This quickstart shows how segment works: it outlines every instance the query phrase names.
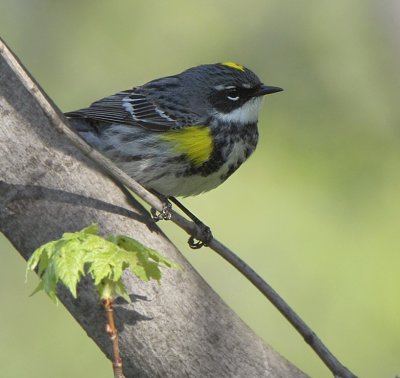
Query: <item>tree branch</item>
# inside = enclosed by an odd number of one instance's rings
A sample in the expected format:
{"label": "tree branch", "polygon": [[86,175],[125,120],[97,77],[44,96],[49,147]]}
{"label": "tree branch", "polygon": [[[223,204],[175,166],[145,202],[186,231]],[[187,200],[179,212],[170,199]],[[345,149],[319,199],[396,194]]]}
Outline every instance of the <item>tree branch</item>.
{"label": "tree branch", "polygon": [[[0,45],[0,229],[26,260],[34,249],[48,241],[59,238],[63,232],[79,230],[95,221],[99,223],[105,234],[127,234],[174,260],[184,268],[183,272],[165,271],[162,285],[140,282],[127,272],[123,279],[132,298],[133,304],[117,302],[114,307],[115,316],[120,338],[120,350],[126,377],[176,377],[188,375],[198,377],[229,377],[234,376],[299,378],[305,375],[266,345],[233,313],[195,271],[155,225],[144,208],[137,202],[127,208],[126,198],[116,185],[99,171],[87,155],[103,158],[84,143],[78,150],[69,140],[75,138],[75,146],[82,143],[75,134],[64,125],[63,117],[2,42]],[[91,282],[86,278],[78,287],[79,295],[76,301],[62,287],[57,295],[74,317],[108,357],[112,360],[112,346],[104,330],[104,314]],[[162,208],[158,199],[145,191],[142,196],[155,207]],[[181,221],[190,232],[198,231],[188,221]],[[173,219],[184,219],[176,214]]]}

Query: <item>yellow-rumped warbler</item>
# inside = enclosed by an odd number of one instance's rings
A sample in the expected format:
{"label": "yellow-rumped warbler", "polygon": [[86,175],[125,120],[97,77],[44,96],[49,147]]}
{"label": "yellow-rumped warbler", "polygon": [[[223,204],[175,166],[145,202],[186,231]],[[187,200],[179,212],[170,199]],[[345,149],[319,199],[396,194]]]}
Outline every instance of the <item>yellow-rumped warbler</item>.
{"label": "yellow-rumped warbler", "polygon": [[67,113],[72,124],[85,140],[113,160],[119,167],[144,186],[166,196],[191,196],[213,189],[225,181],[253,152],[258,140],[257,122],[262,96],[283,90],[278,87],[264,85],[252,71],[236,63],[226,62],[222,63],[202,65],[191,68],[177,75],[156,79],[142,86],[120,92],[95,102],[90,107]]}

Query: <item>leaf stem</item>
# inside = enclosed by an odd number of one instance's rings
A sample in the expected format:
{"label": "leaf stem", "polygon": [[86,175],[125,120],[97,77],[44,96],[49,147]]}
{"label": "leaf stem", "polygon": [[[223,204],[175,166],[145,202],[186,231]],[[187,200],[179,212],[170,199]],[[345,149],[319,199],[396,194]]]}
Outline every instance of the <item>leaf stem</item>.
{"label": "leaf stem", "polygon": [[109,336],[112,343],[113,353],[113,364],[114,378],[124,378],[122,370],[122,359],[120,355],[119,346],[119,341],[117,327],[116,329],[114,318],[113,303],[113,299],[110,297],[102,300],[102,304],[105,310],[106,315],[107,319],[106,331]]}

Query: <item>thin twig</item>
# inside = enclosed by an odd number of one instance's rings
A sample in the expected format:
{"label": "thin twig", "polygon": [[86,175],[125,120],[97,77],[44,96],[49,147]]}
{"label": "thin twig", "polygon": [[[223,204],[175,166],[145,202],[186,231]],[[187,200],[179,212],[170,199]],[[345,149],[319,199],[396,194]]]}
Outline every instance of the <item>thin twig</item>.
{"label": "thin twig", "polygon": [[106,331],[109,336],[112,343],[113,355],[113,364],[114,378],[124,378],[122,368],[122,359],[120,355],[119,346],[119,341],[118,332],[115,324],[113,312],[113,301],[110,297],[102,300],[102,304],[105,310],[107,319]]}
{"label": "thin twig", "polygon": [[[103,155],[89,145],[74,131],[69,127],[65,117],[44,93],[36,82],[26,71],[0,38],[0,52],[18,74],[21,81],[32,94],[58,131],[63,134],[79,149],[99,165],[101,169],[130,189],[152,207],[161,212],[164,205],[158,198],[134,180]],[[270,301],[295,328],[337,378],[358,378],[344,366],[338,360],[307,325],[279,295],[273,288],[269,285],[243,261],[229,249],[217,240],[213,239],[208,246],[229,262],[257,287],[262,294]],[[172,221],[192,236],[201,240],[203,231],[195,224],[174,211],[171,211]]]}
{"label": "thin twig", "polygon": [[210,248],[214,249],[222,257],[232,265],[239,271],[258,288],[280,312],[293,326],[316,353],[334,375],[336,378],[355,378],[357,377],[338,361],[338,360],[328,349],[325,345],[313,331],[270,285],[261,278],[253,269],[221,243],[214,239],[210,244]]}

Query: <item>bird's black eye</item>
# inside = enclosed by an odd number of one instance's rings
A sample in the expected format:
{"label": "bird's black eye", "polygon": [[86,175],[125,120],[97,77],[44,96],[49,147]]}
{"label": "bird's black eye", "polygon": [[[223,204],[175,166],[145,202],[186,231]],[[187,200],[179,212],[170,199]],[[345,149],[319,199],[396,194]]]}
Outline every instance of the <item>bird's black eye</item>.
{"label": "bird's black eye", "polygon": [[227,89],[225,93],[228,100],[229,99],[231,101],[238,101],[240,97],[239,92],[237,89],[238,88],[229,88],[231,89]]}

